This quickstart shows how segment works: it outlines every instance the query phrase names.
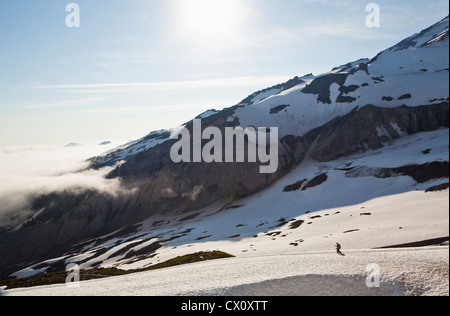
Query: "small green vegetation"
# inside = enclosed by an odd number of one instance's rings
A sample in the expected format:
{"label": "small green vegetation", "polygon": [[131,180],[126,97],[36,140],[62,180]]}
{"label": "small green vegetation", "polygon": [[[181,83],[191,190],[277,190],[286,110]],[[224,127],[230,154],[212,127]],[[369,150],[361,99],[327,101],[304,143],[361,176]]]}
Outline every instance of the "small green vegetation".
{"label": "small green vegetation", "polygon": [[135,271],[138,272],[158,269],[185,264],[188,264],[203,261],[219,259],[226,258],[234,257],[234,256],[224,252],[218,251],[211,252],[201,252],[187,255],[174,258],[159,264],[150,267],[145,269]]}
{"label": "small green vegetation", "polygon": [[[193,263],[203,261],[211,260],[234,257],[233,255],[220,251],[212,251],[210,252],[200,252],[177,257],[161,263],[142,269],[128,270],[128,271],[115,268],[103,268],[87,270],[80,270],[80,281],[123,275],[134,273],[166,268],[174,266]],[[0,280],[0,287],[6,286],[6,289],[22,288],[46,285],[65,283],[68,272],[64,271],[49,273],[44,276],[43,274],[39,274],[24,278],[4,280]]]}

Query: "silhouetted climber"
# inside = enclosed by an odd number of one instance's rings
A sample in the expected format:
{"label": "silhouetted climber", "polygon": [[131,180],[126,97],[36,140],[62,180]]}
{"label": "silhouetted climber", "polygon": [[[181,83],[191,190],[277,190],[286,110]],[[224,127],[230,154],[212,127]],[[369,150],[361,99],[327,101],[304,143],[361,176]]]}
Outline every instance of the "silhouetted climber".
{"label": "silhouetted climber", "polygon": [[337,254],[342,255],[341,249],[341,245],[338,243],[336,243],[336,248]]}

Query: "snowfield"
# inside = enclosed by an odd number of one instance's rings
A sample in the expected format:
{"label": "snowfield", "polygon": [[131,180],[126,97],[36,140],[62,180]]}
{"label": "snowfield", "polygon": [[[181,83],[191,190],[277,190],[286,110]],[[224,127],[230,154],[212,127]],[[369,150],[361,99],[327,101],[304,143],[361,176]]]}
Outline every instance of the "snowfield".
{"label": "snowfield", "polygon": [[[449,246],[424,248],[377,250],[344,250],[345,256],[340,256],[333,252],[294,253],[281,255],[256,256],[216,260],[111,278],[83,282],[77,287],[70,287],[66,285],[59,285],[7,291],[2,294],[10,296],[138,296],[309,296],[328,295],[332,296],[409,295],[449,295]],[[379,267],[380,277],[379,287],[368,287],[366,283],[373,284],[371,265],[375,264]]]}

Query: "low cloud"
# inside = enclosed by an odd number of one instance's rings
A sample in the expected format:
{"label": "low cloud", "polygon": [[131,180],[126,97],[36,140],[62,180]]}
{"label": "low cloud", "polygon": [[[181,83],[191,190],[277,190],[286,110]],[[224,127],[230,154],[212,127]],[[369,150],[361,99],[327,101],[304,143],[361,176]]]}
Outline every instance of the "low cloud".
{"label": "low cloud", "polygon": [[30,215],[29,208],[32,198],[44,194],[67,191],[78,192],[85,190],[93,190],[114,195],[121,191],[120,179],[106,179],[105,176],[113,169],[109,167],[98,170],[86,170],[89,164],[86,159],[100,154],[118,145],[119,144],[111,144],[107,146],[89,145],[72,147],[50,146],[35,146],[0,148],[0,227],[14,227]]}

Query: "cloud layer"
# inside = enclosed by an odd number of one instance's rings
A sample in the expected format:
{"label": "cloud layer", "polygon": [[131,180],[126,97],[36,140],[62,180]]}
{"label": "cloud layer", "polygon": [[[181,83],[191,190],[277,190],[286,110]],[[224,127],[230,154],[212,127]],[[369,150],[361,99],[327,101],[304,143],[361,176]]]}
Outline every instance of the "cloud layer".
{"label": "cloud layer", "polygon": [[8,226],[13,227],[19,224],[29,213],[29,207],[31,199],[39,195],[53,192],[72,191],[77,191],[86,189],[115,194],[120,191],[120,181],[116,179],[105,179],[105,175],[110,172],[112,168],[104,168],[100,170],[85,170],[88,166],[86,159],[99,154],[115,146],[113,143],[107,146],[89,145],[71,147],[49,146],[35,146],[0,148],[0,226]]}

